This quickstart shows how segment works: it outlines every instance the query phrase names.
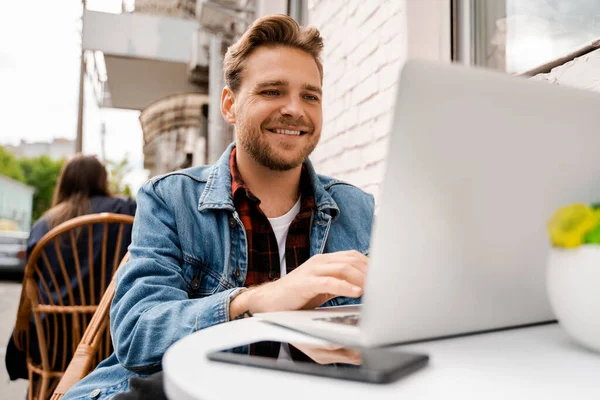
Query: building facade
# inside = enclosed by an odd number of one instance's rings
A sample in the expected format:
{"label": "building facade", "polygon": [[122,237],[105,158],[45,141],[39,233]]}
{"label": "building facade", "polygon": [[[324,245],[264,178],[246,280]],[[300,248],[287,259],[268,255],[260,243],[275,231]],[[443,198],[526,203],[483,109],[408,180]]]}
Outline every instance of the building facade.
{"label": "building facade", "polygon": [[[183,1],[161,0],[137,0],[117,14],[88,9],[84,11],[83,47],[86,64],[86,85],[98,107],[139,110],[144,139],[144,167],[152,175],[165,173],[186,166],[214,163],[233,138],[233,130],[222,120],[219,103],[222,87],[222,58],[227,47],[255,18],[266,14],[287,12],[288,0],[195,0]],[[200,115],[195,123],[191,123],[186,115]],[[154,109],[164,110],[164,115],[158,115]],[[204,94],[206,101],[196,102]],[[180,102],[184,97],[193,100]]]}
{"label": "building facade", "polygon": [[52,142],[25,142],[22,139],[18,146],[6,145],[5,148],[19,158],[23,157],[32,158],[46,155],[52,159],[57,160],[70,157],[75,154],[75,141],[73,140],[62,138],[52,139]]}
{"label": "building facade", "polygon": [[[136,12],[115,16],[86,13],[84,44],[96,57],[102,54],[106,65],[101,104],[108,107],[144,109],[154,102],[169,101],[169,93],[195,93],[206,95],[207,116],[200,123],[201,129],[197,130],[197,145],[191,145],[189,130],[178,130],[177,138],[168,126],[163,130],[165,138],[149,140],[157,135],[144,133],[146,165],[149,169],[153,164],[157,172],[185,164],[188,156],[193,153],[192,164],[212,163],[233,136],[220,117],[219,104],[223,82],[221,60],[227,44],[235,40],[251,20],[270,13],[288,13],[303,25],[315,25],[320,31],[326,43],[322,57],[325,71],[323,105],[324,123],[321,141],[311,158],[321,173],[333,175],[358,186],[378,197],[385,166],[385,159],[400,70],[406,59],[416,58],[448,63],[456,62],[517,74],[526,66],[539,65],[549,61],[567,47],[600,35],[600,3],[576,4],[567,0],[556,0],[553,4],[531,0],[483,0],[476,2],[464,0],[201,0],[184,2],[139,0],[135,2]],[[182,70],[178,73],[152,69],[148,62],[168,61]],[[122,25],[124,34],[108,36],[104,34],[108,22]],[[532,29],[528,23],[537,14],[546,20],[545,29]],[[565,19],[564,6],[584,22],[571,26]],[[186,90],[161,87],[162,83],[172,83],[175,78],[181,79]],[[123,61],[146,63],[133,74]],[[587,62],[588,77],[596,77],[592,62]],[[135,107],[126,101],[131,93],[136,93]],[[169,163],[165,159],[173,150],[177,159]],[[165,90],[150,92],[148,82]],[[139,75],[140,70],[153,72],[152,78]],[[170,40],[179,45],[167,46]],[[566,28],[554,33],[555,27]],[[165,153],[159,147],[172,149]],[[137,87],[135,78],[142,81]]]}

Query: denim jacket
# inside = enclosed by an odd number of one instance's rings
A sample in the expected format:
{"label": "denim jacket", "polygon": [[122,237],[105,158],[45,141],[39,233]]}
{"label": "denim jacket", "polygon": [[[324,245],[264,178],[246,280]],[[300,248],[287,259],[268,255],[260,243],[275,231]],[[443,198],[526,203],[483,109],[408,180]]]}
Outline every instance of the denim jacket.
{"label": "denim jacket", "polygon": [[[245,231],[233,204],[229,160],[233,142],[214,166],[196,167],[153,178],[140,189],[137,198],[137,211],[133,228],[132,243],[129,248],[131,260],[117,272],[117,288],[110,312],[112,337],[115,352],[67,393],[63,400],[90,398],[105,399],[129,389],[129,377],[148,375],[161,370],[161,360],[168,347],[185,336],[197,331],[229,320],[229,301],[244,286],[247,270],[247,245]],[[338,180],[316,174],[308,159],[306,165],[314,192],[315,204],[310,231],[310,255],[353,249],[368,254],[374,207],[374,197],[351,185]],[[329,301],[325,306],[352,304],[360,300],[338,297]]]}

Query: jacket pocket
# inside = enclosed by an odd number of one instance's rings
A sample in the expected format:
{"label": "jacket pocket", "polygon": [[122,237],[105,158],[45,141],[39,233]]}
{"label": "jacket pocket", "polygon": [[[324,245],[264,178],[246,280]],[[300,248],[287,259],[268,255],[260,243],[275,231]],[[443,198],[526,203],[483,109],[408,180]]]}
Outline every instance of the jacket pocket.
{"label": "jacket pocket", "polygon": [[186,284],[187,291],[190,298],[198,298],[208,296],[223,290],[220,280],[215,272],[205,263],[184,254],[184,264],[182,268],[183,277]]}

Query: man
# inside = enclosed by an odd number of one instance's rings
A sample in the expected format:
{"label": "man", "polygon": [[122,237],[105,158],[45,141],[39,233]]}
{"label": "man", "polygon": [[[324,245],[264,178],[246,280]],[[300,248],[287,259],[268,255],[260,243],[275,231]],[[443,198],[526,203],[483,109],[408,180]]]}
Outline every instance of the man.
{"label": "man", "polygon": [[322,66],[319,57],[323,44],[319,32],[315,28],[301,29],[291,17],[280,15],[261,18],[228,50],[224,60],[225,87],[222,94],[221,111],[226,121],[236,127],[237,143],[230,146],[215,166],[191,168],[151,179],[137,195],[138,207],[130,250],[131,260],[117,274],[117,288],[111,311],[111,327],[115,353],[99,365],[96,370],[69,391],[64,399],[104,398],[129,390],[129,378],[143,377],[161,370],[161,359],[169,346],[194,331],[261,312],[288,310],[357,303],[361,295],[367,269],[367,257],[374,206],[373,197],[346,183],[316,174],[308,157],[319,141],[322,125]]}

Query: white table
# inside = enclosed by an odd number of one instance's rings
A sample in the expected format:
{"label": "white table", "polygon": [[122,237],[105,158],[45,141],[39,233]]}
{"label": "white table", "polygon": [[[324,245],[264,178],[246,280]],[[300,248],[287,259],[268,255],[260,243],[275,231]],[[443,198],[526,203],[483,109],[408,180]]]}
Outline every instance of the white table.
{"label": "white table", "polygon": [[314,400],[324,398],[357,399],[478,399],[600,399],[600,354],[589,351],[572,342],[557,324],[540,326],[395,347],[398,349],[419,351],[430,354],[429,366],[392,384],[376,385],[241,366],[209,361],[206,356],[209,351],[231,347],[261,340],[302,341],[310,343],[322,343],[305,335],[250,318],[219,325],[195,333],[174,344],[166,353],[163,360],[165,390],[169,398],[180,400],[245,399],[278,400],[285,399]]}

